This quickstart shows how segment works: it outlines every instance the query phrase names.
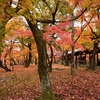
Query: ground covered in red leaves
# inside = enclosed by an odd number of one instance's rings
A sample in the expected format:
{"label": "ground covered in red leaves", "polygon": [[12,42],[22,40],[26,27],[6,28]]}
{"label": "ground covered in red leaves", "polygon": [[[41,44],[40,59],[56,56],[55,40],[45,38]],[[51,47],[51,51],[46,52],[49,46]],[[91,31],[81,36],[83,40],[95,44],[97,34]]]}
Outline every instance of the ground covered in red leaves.
{"label": "ground covered in red leaves", "polygon": [[[55,95],[55,99],[58,100],[100,100],[100,68],[98,68],[94,71],[86,70],[86,68],[79,68],[76,70],[76,74],[75,76],[71,76],[70,73],[70,67],[56,64],[54,64],[53,67],[53,72],[48,74],[50,74],[50,77],[53,91]],[[14,71],[10,72],[6,72],[2,69],[0,67],[0,100],[37,100],[37,98],[39,98],[41,94],[40,84],[38,75],[37,66],[33,65],[32,65],[28,68],[23,68],[25,67],[21,66],[16,65],[14,68]]]}

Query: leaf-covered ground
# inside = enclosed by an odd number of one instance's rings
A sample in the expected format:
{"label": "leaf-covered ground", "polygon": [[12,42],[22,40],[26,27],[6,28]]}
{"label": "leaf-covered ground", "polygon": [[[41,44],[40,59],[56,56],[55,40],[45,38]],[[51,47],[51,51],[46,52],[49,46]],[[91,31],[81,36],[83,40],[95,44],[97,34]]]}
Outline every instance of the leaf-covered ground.
{"label": "leaf-covered ground", "polygon": [[[70,73],[70,67],[66,67],[61,65],[54,64],[53,67],[53,72],[48,74],[50,74],[50,75],[52,87],[54,93],[56,98],[56,100],[100,100],[100,68],[98,68],[94,71],[86,70],[86,68],[79,68],[76,70],[76,74],[75,76],[71,76]],[[35,100],[40,97],[41,93],[39,79],[38,75],[37,66],[32,65],[28,68],[23,68],[23,66],[15,66],[14,71],[12,72],[6,72],[2,69],[0,67],[0,100]]]}

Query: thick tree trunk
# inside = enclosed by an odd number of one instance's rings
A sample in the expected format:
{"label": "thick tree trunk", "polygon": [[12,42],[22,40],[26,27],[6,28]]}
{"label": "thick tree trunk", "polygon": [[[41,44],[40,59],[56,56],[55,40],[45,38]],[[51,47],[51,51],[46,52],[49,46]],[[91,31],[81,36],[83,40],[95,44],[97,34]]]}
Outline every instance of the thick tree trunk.
{"label": "thick tree trunk", "polygon": [[28,23],[33,33],[35,41],[36,41],[37,48],[38,54],[38,70],[40,81],[42,93],[41,99],[44,100],[54,100],[54,97],[52,91],[50,80],[49,75],[47,71],[47,63],[46,59],[47,61],[46,56],[46,47],[42,37],[42,32],[38,29],[37,24],[32,24],[29,20]]}
{"label": "thick tree trunk", "polygon": [[94,70],[95,70],[95,65],[96,67],[95,60],[95,56],[97,52],[98,44],[96,41],[94,44],[92,55],[90,61],[89,69]]}

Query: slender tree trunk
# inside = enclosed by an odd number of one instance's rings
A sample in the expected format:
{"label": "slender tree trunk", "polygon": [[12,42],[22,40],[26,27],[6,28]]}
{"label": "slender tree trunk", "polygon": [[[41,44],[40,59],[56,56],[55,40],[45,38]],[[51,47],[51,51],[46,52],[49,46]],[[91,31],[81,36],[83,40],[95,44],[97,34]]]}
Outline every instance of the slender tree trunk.
{"label": "slender tree trunk", "polygon": [[4,57],[4,64],[1,65],[1,69],[2,67],[6,72],[11,71],[7,66],[6,63],[6,58],[8,54],[8,53],[7,51]]}
{"label": "slender tree trunk", "polygon": [[[71,37],[73,44],[72,43],[72,48],[71,61],[71,75],[74,75],[75,74],[74,61],[74,19],[72,22],[72,32]],[[72,19],[74,16],[75,15],[72,15]]]}
{"label": "slender tree trunk", "polygon": [[75,65],[74,60],[74,46],[72,46],[72,50],[71,59],[71,75],[75,75],[75,69],[74,66],[75,68],[74,63]]}
{"label": "slender tree trunk", "polygon": [[53,49],[51,45],[48,46],[50,46],[51,54],[49,60],[50,58],[49,63],[49,65],[48,68],[49,66],[48,71],[51,72],[52,72],[52,68],[53,58]]}
{"label": "slender tree trunk", "polygon": [[42,93],[41,99],[44,100],[54,100],[54,97],[52,91],[50,80],[49,75],[47,71],[47,63],[46,59],[47,61],[46,54],[46,47],[42,37],[42,32],[38,29],[37,24],[32,24],[29,20],[28,23],[33,33],[35,41],[36,41],[37,48],[38,54],[38,70],[40,81],[40,82]]}
{"label": "slender tree trunk", "polygon": [[68,56],[68,50],[65,50],[65,66],[68,66],[69,65]]}
{"label": "slender tree trunk", "polygon": [[16,64],[16,60],[15,62],[14,58],[10,58],[10,66],[12,61],[15,66]]}
{"label": "slender tree trunk", "polygon": [[28,68],[30,64],[32,59],[32,56],[31,49],[32,51],[31,46],[33,44],[29,43],[28,44],[27,46],[29,50],[28,55],[26,58],[24,65],[26,69],[27,68]]}
{"label": "slender tree trunk", "polygon": [[37,57],[34,58],[35,62],[34,60],[36,66],[38,64],[37,61]]}
{"label": "slender tree trunk", "polygon": [[31,50],[30,52],[29,50],[28,59],[27,57],[24,64],[25,68],[28,68],[31,62],[32,56]]}
{"label": "slender tree trunk", "polygon": [[64,65],[64,50],[63,53],[61,57],[61,64]]}
{"label": "slender tree trunk", "polygon": [[53,60],[54,58],[54,63],[58,63],[56,61],[56,55],[54,55]]}
{"label": "slender tree trunk", "polygon": [[77,56],[76,54],[75,63],[77,69]]}
{"label": "slender tree trunk", "polygon": [[94,42],[94,45],[92,55],[90,62],[89,69],[94,70],[95,70],[95,65],[96,67],[95,62],[95,56],[97,52],[98,44],[97,42]]}

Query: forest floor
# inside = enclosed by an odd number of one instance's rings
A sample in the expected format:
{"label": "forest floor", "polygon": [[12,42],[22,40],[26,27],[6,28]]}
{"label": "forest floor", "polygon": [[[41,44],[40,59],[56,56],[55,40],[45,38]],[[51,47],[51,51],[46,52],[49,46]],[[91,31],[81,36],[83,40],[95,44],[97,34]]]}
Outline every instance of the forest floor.
{"label": "forest floor", "polygon": [[[97,68],[95,71],[87,70],[83,67],[79,67],[79,68],[75,70],[76,74],[75,76],[71,76],[70,73],[70,68],[69,66],[65,66],[58,64],[53,64],[53,72],[51,73],[49,73],[51,81],[52,89],[55,95],[55,99],[58,100],[100,100],[100,68]],[[39,98],[41,94],[40,84],[38,74],[37,66],[35,65],[30,65],[29,68],[23,68],[25,67],[21,65],[17,65],[15,66],[14,67],[14,71],[9,72],[5,72],[4,70],[0,68],[0,100],[39,100],[36,98]],[[10,67],[9,67],[10,69],[12,68]]]}

